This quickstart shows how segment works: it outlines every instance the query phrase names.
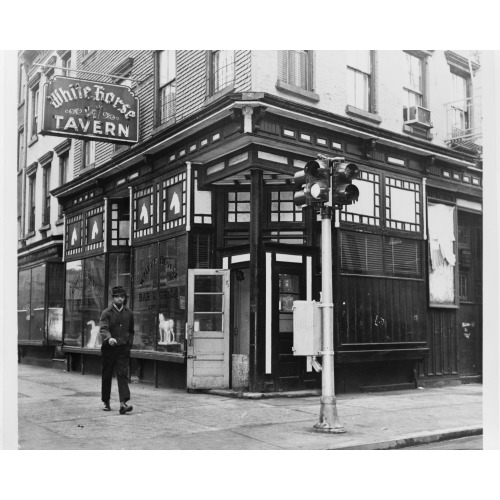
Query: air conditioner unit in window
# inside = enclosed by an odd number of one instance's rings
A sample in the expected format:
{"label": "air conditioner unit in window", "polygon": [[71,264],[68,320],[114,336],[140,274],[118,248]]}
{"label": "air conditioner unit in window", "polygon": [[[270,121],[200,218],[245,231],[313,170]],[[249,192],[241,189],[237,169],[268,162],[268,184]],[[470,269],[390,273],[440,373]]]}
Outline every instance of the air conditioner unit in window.
{"label": "air conditioner unit in window", "polygon": [[430,118],[431,114],[429,110],[421,106],[413,106],[408,108],[406,106],[404,109],[404,120],[405,124],[409,124],[416,123],[428,126],[432,126]]}

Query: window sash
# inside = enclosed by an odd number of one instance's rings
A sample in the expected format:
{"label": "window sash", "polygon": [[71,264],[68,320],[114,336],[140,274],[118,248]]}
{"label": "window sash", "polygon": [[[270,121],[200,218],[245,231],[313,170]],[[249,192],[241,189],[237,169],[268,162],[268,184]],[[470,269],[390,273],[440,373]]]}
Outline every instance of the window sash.
{"label": "window sash", "polygon": [[312,90],[312,80],[311,51],[305,50],[296,51],[292,50],[280,51],[279,55],[280,59],[279,63],[279,78],[286,83],[307,90]]}
{"label": "window sash", "polygon": [[44,201],[43,210],[43,225],[50,223],[50,206],[51,202],[50,187],[50,181],[51,167],[49,166],[44,168],[43,185],[43,197]]}
{"label": "window sash", "polygon": [[404,87],[418,93],[423,93],[423,60],[409,53],[405,53],[407,65],[406,81]]}
{"label": "window sash", "polygon": [[37,136],[38,120],[38,110],[39,92],[39,88],[37,85],[32,91],[32,96],[31,103],[32,107],[31,112],[31,136],[33,137]]}
{"label": "window sash", "polygon": [[212,52],[212,71],[213,93],[219,92],[226,87],[234,83],[235,73],[235,57],[234,50],[218,50]]}
{"label": "window sash", "polygon": [[28,229],[30,231],[34,231],[35,227],[36,202],[36,178],[34,174],[33,176],[29,177],[29,206]]}
{"label": "window sash", "polygon": [[348,104],[368,112],[370,111],[370,74],[365,73],[353,68],[348,67]]}
{"label": "window sash", "polygon": [[84,141],[84,159],[84,167],[87,167],[91,165],[95,162],[95,141],[87,140],[89,141]]}

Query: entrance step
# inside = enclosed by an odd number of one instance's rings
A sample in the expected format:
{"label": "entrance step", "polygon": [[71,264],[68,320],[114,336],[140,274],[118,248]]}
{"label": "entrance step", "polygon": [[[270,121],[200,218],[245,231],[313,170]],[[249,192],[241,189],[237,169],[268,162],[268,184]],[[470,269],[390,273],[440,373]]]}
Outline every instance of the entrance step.
{"label": "entrance step", "polygon": [[59,370],[66,371],[67,369],[67,363],[66,359],[57,358],[53,358],[52,361],[52,365],[51,367]]}

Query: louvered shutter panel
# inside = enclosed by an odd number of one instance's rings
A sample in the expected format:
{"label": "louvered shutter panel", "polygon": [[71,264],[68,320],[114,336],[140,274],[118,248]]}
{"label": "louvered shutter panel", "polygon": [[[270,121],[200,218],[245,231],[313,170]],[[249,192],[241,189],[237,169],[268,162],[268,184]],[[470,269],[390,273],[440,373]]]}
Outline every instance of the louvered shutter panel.
{"label": "louvered shutter panel", "polygon": [[392,238],[387,238],[384,253],[387,276],[421,278],[422,274],[422,246],[420,241],[416,240],[406,240],[399,238]]}
{"label": "louvered shutter panel", "polygon": [[341,232],[341,266],[342,272],[359,274],[378,275],[383,275],[382,242],[382,237],[378,235],[366,234],[347,232]]}

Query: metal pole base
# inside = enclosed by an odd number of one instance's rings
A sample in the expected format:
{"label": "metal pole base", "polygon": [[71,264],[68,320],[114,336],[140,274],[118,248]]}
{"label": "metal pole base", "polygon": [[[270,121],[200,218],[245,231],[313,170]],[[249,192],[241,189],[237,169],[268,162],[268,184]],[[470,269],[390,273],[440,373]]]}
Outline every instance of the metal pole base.
{"label": "metal pole base", "polygon": [[320,399],[320,413],[319,422],[313,426],[313,432],[330,433],[346,433],[346,428],[340,422],[338,419],[336,404],[336,398],[328,396],[323,398],[323,395]]}

